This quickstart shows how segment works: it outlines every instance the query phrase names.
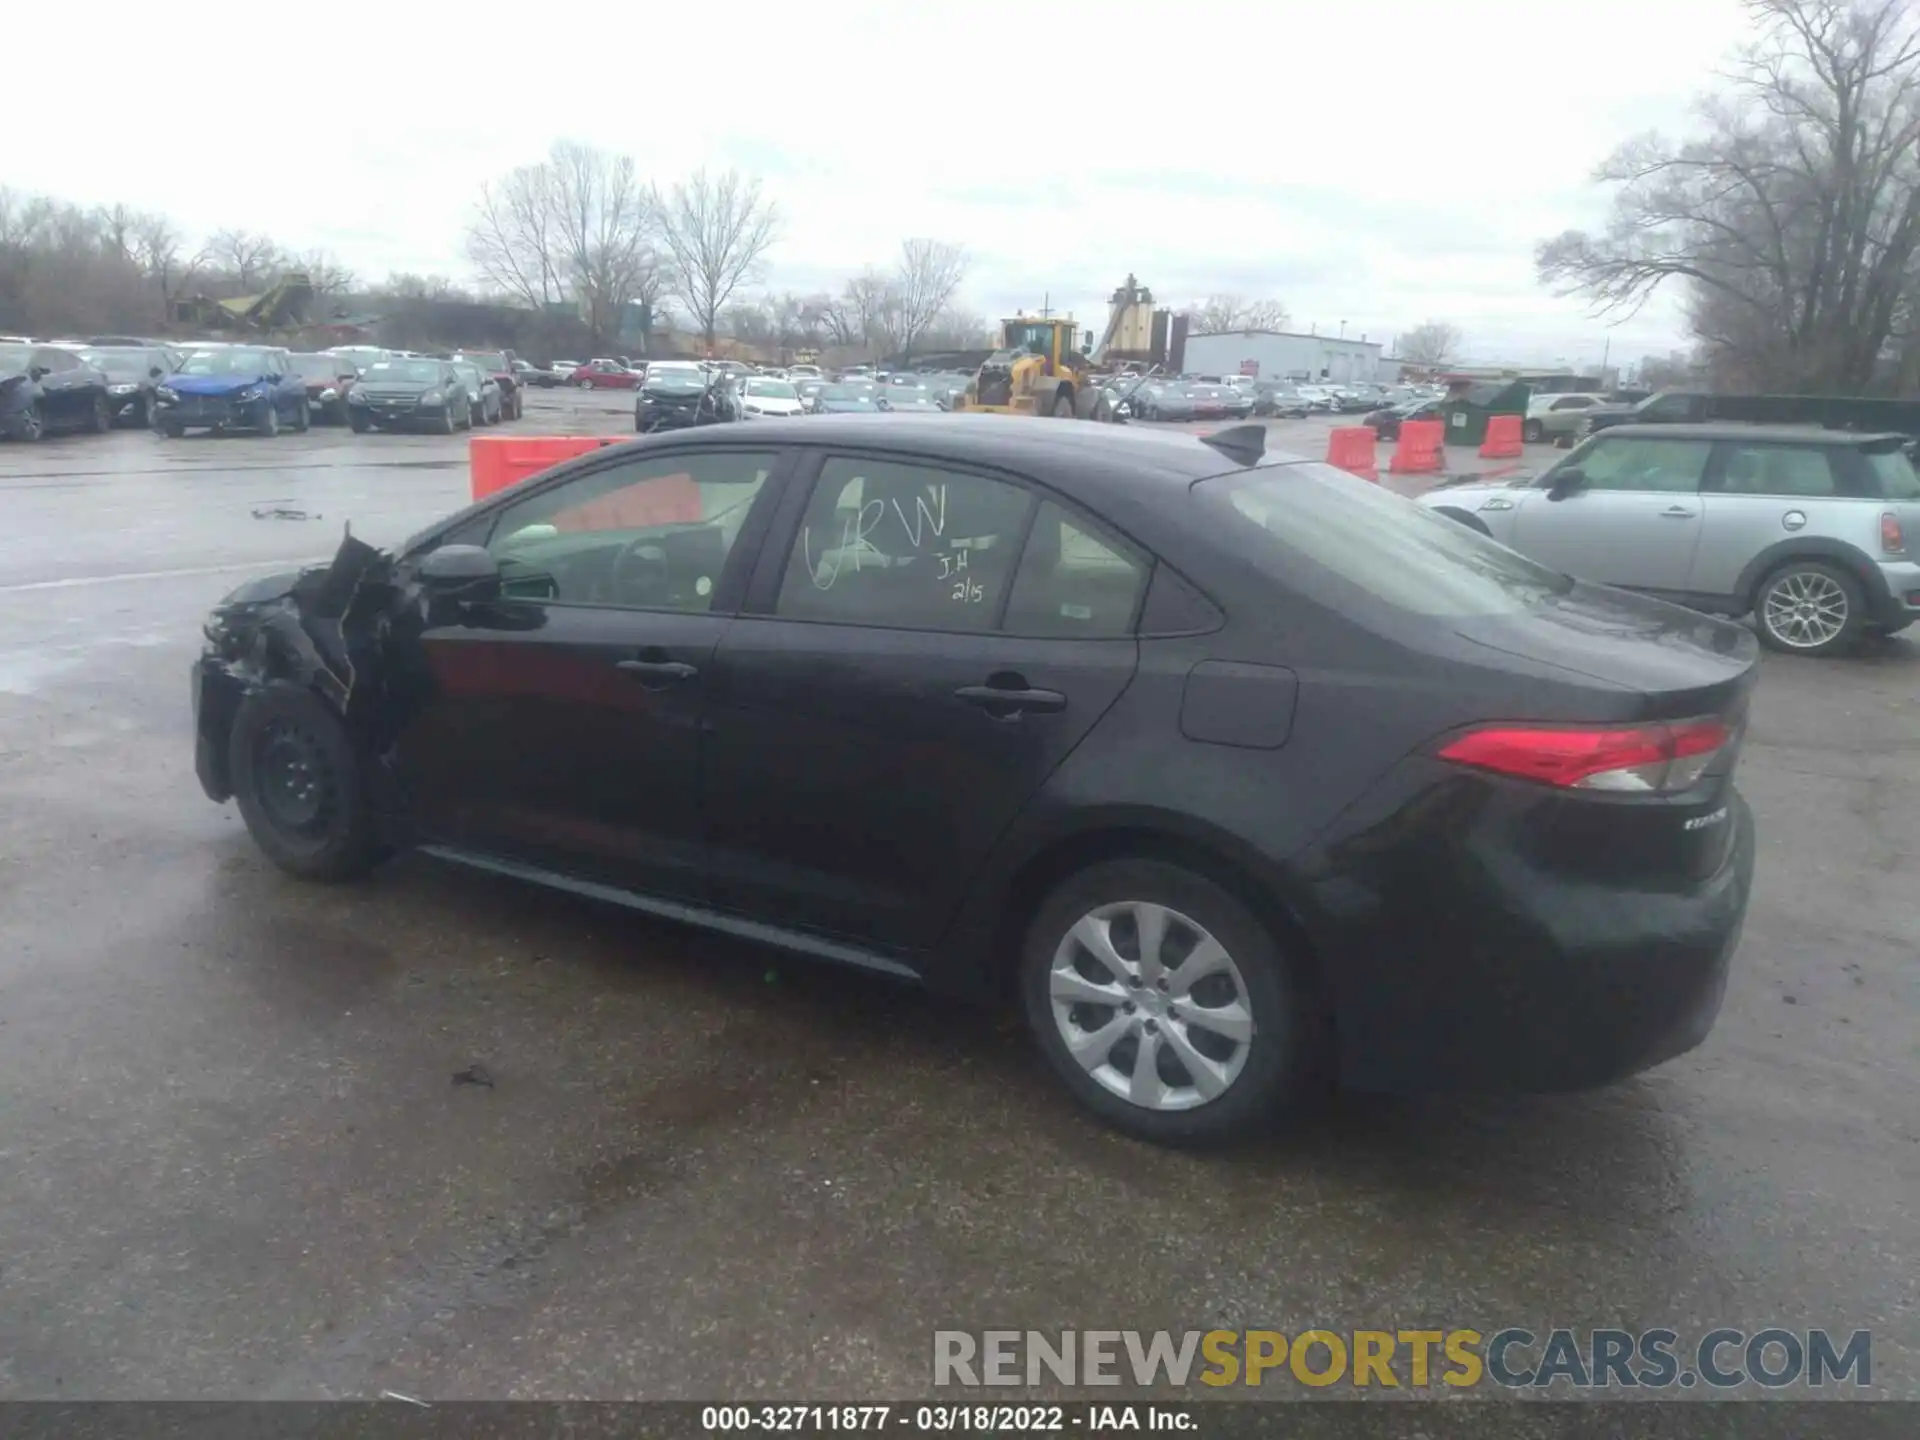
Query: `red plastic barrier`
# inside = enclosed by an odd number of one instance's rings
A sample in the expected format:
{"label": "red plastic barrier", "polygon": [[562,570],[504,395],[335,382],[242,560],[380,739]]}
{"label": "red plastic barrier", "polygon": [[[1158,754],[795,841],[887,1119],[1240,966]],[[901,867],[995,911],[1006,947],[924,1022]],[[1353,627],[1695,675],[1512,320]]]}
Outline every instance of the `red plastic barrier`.
{"label": "red plastic barrier", "polygon": [[704,519],[702,497],[691,475],[651,476],[555,513],[550,522],[561,532],[584,532],[621,529],[637,529],[668,524],[699,521]]}
{"label": "red plastic barrier", "polygon": [[1365,426],[1334,427],[1329,433],[1329,442],[1326,460],[1331,465],[1377,483],[1378,475],[1376,452],[1377,434],[1372,428]]}
{"label": "red plastic barrier", "polygon": [[1483,458],[1514,458],[1523,455],[1522,417],[1515,415],[1495,415],[1488,418],[1486,435],[1478,454]]}
{"label": "red plastic barrier", "polygon": [[1417,474],[1438,473],[1444,470],[1442,449],[1445,425],[1441,420],[1410,421],[1402,421],[1395,451],[1390,461],[1389,472],[1395,474]]}
{"label": "red plastic barrier", "polygon": [[470,491],[472,500],[480,500],[575,456],[616,443],[625,437],[601,436],[527,437],[529,436],[475,436],[470,441]]}

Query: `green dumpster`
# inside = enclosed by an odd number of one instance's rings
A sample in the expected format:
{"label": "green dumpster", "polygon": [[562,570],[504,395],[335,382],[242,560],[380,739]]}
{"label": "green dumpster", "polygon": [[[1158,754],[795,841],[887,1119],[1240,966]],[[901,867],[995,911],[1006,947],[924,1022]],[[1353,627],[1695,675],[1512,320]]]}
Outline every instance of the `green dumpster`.
{"label": "green dumpster", "polygon": [[1444,443],[1478,446],[1485,441],[1488,417],[1495,415],[1526,416],[1531,394],[1530,386],[1522,382],[1497,381],[1471,384],[1461,394],[1448,398],[1443,405],[1442,414],[1445,424]]}

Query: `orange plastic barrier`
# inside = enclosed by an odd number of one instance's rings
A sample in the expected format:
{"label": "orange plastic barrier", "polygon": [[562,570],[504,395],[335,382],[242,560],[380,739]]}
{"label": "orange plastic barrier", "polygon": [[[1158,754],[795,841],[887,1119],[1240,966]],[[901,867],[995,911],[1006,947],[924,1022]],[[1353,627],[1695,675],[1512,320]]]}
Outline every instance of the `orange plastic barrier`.
{"label": "orange plastic barrier", "polygon": [[1515,415],[1495,415],[1488,418],[1485,438],[1479,450],[1481,458],[1514,458],[1523,455],[1522,417]]}
{"label": "orange plastic barrier", "polygon": [[1402,421],[1395,451],[1390,461],[1389,472],[1395,474],[1415,474],[1438,473],[1444,470],[1442,447],[1444,435],[1444,422],[1437,420],[1413,421]]}
{"label": "orange plastic barrier", "polygon": [[1343,426],[1333,428],[1329,433],[1329,442],[1326,460],[1328,464],[1374,482],[1379,481],[1375,449],[1378,436],[1372,428],[1365,426]]}
{"label": "orange plastic barrier", "polygon": [[605,436],[527,437],[529,436],[475,436],[470,441],[470,497],[476,501],[498,492],[572,457],[619,442],[624,437]]}
{"label": "orange plastic barrier", "polygon": [[685,522],[698,522],[704,518],[702,497],[691,475],[651,476],[555,513],[551,522],[558,531],[569,532],[634,529]]}

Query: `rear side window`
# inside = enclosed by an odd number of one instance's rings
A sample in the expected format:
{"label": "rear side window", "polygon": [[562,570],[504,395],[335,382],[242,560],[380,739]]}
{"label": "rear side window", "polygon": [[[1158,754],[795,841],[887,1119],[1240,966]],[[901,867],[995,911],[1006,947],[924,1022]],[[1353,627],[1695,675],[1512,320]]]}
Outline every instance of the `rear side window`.
{"label": "rear side window", "polygon": [[1566,576],[1536,564],[1466,526],[1329,467],[1308,463],[1241,471],[1197,483],[1194,493],[1256,531],[1289,560],[1316,567],[1407,613],[1437,617],[1519,613],[1571,588]]}
{"label": "rear side window", "polygon": [[1920,478],[1906,453],[1898,449],[1868,451],[1864,456],[1877,484],[1879,497],[1888,500],[1911,501],[1920,499]]}
{"label": "rear side window", "polygon": [[1011,634],[1048,637],[1115,637],[1129,634],[1147,575],[1146,567],[1049,500],[1040,507],[1017,569],[1003,628]]}
{"label": "rear side window", "polygon": [[1716,491],[1720,493],[1802,498],[1830,498],[1844,493],[1834,472],[1829,451],[1815,447],[1736,445],[1728,447]]}

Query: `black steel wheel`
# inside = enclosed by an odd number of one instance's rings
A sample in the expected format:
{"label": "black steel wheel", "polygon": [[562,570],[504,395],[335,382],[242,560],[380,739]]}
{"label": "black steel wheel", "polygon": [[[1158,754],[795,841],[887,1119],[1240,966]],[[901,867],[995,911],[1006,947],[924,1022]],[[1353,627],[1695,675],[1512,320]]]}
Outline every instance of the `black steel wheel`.
{"label": "black steel wheel", "polygon": [[237,803],[251,836],[277,867],[303,879],[342,880],[366,873],[382,853],[363,789],[358,759],[340,720],[313,693],[287,682],[273,682],[243,698],[231,731],[229,764]]}

